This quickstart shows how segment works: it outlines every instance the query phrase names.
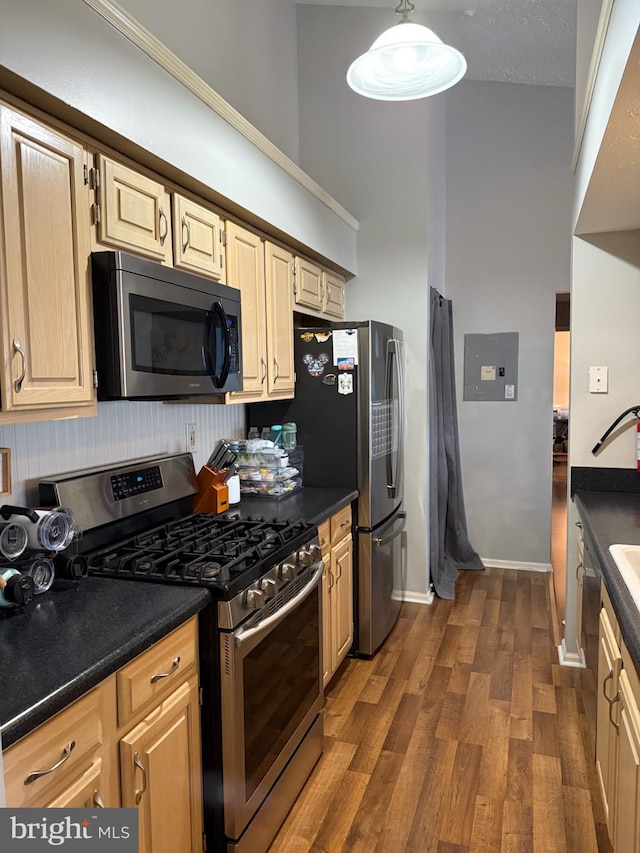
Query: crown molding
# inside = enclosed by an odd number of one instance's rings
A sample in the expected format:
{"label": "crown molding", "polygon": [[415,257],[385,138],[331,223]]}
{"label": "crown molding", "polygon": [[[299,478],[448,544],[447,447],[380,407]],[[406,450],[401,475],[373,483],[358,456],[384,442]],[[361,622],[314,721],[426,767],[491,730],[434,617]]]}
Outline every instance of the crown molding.
{"label": "crown molding", "polygon": [[86,4],[193,94],[228,123],[354,230],[358,230],[359,222],[341,205],[264,135],[259,131],[180,59],[124,9],[112,0],[82,0]]}

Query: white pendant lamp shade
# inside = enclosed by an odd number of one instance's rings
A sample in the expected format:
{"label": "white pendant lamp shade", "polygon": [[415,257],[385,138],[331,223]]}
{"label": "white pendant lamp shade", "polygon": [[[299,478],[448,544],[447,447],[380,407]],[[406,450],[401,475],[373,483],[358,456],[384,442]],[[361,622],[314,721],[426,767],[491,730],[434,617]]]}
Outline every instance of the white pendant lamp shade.
{"label": "white pendant lamp shade", "polygon": [[347,71],[347,84],[357,93],[369,98],[390,101],[412,100],[436,94],[445,90],[457,83],[464,76],[467,67],[465,58],[458,50],[443,43],[435,33],[426,27],[404,19],[378,36],[367,52],[355,60]]}

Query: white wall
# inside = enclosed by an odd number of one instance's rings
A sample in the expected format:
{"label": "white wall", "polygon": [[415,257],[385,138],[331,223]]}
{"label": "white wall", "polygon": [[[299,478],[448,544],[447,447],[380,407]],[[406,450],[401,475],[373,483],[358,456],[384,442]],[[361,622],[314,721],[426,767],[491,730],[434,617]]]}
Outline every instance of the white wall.
{"label": "white wall", "polygon": [[298,110],[295,0],[260,0],[252,3],[228,2],[221,0],[191,0],[187,3],[173,0],[120,0],[120,4],[176,54],[238,111],[294,161],[298,163]]}
{"label": "white wall", "polygon": [[428,226],[428,195],[427,144],[438,118],[437,99],[396,104],[375,102],[358,96],[349,89],[344,78],[348,65],[389,23],[388,11],[377,9],[302,6],[298,8],[300,127],[301,166],[360,220],[358,239],[358,277],[349,282],[347,290],[347,319],[379,319],[404,329],[407,383],[407,439],[405,499],[408,514],[406,576],[396,579],[396,585],[407,591],[425,595],[428,577],[426,513],[426,402],[428,322],[427,230]]}
{"label": "white wall", "polygon": [[[81,0],[3,0],[0,33],[0,83],[2,85],[2,66],[97,123],[98,131],[108,129],[122,139],[159,158],[173,170],[178,170],[216,193],[221,203],[246,212],[347,270],[356,270],[356,235],[353,224],[335,212],[156,63]],[[237,67],[244,67],[247,57],[237,44]],[[253,19],[243,5],[249,28]],[[186,14],[187,4],[180,4],[179,11]]]}
{"label": "white wall", "polygon": [[[488,564],[494,560],[544,567],[550,564],[553,354],[555,327],[555,292],[567,291],[570,278],[571,158],[573,138],[572,91],[568,89],[470,81],[463,81],[448,93],[446,106],[447,270],[447,296],[453,300],[456,366],[463,479],[470,541]],[[519,384],[517,402],[463,402],[463,361],[465,333],[519,332]]]}
{"label": "white wall", "polygon": [[[632,419],[614,441],[594,457],[590,451],[602,433],[623,410],[640,401],[640,371],[637,366],[640,355],[636,319],[640,310],[640,236],[637,231],[572,237],[571,334],[571,374],[568,466],[635,468],[634,432]],[[635,0],[616,0],[611,15],[576,170],[573,210],[573,231],[578,222],[629,55],[640,24],[640,4]],[[577,656],[580,646],[579,592],[573,570],[567,572],[565,645],[568,656]],[[610,368],[610,389],[606,395],[589,394],[587,380],[589,365],[604,365]],[[574,504],[569,502],[567,534],[567,567],[575,566],[577,515]],[[581,16],[589,13],[578,4],[578,36],[585,40],[580,50],[588,53],[589,45],[581,24]]]}
{"label": "white wall", "polygon": [[154,455],[186,451],[186,423],[196,423],[196,449],[193,455],[196,472],[203,466],[218,438],[243,438],[245,431],[245,405],[202,405],[175,403],[122,401],[98,404],[99,417],[0,426],[0,446],[10,448],[12,453],[12,497],[0,499],[0,503],[37,505],[37,484],[43,477]]}

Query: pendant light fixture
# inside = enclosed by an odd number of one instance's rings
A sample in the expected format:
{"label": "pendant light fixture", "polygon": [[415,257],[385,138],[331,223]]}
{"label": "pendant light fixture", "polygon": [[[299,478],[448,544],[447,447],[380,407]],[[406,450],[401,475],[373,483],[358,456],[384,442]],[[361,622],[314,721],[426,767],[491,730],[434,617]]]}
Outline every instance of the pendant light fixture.
{"label": "pendant light fixture", "polygon": [[391,101],[412,100],[434,95],[451,87],[463,77],[467,67],[465,58],[458,50],[443,43],[435,33],[426,27],[410,21],[408,15],[415,10],[415,5],[407,0],[401,0],[394,12],[402,16],[401,21],[381,34],[366,53],[357,58],[350,66],[347,73],[347,83],[357,93],[373,99]]}

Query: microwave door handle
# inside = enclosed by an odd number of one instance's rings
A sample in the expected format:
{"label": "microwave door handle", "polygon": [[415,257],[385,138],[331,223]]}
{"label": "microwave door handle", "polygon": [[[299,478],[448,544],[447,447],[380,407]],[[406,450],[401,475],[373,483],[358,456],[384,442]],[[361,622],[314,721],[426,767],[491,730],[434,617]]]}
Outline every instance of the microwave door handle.
{"label": "microwave door handle", "polygon": [[211,333],[209,336],[210,343],[209,354],[209,360],[210,370],[214,384],[218,388],[223,388],[227,380],[230,368],[231,358],[231,338],[228,326],[227,316],[221,303],[217,301],[213,304],[211,314],[214,319],[213,325],[216,325],[215,320],[217,317],[225,337],[225,354],[222,366],[219,375],[216,373],[217,365],[215,362],[215,343],[211,346]]}

